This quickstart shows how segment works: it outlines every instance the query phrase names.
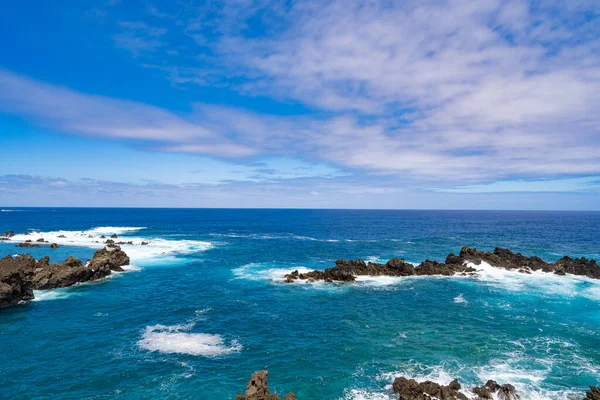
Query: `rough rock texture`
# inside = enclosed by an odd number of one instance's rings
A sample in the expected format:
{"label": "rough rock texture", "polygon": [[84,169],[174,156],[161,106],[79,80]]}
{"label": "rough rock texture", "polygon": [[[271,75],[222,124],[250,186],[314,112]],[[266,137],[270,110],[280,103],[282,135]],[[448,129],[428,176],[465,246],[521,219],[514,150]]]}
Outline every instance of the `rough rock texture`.
{"label": "rough rock texture", "polygon": [[589,260],[585,258],[574,259],[569,257],[564,257],[554,263],[548,263],[537,257],[526,257],[519,253],[512,253],[509,249],[497,248],[492,252],[484,252],[473,248],[463,247],[458,256],[450,253],[443,264],[436,261],[426,260],[416,267],[406,262],[402,259],[394,258],[383,264],[373,263],[360,260],[337,260],[334,267],[322,271],[318,270],[306,273],[293,272],[284,276],[286,284],[299,280],[323,280],[327,282],[339,281],[344,282],[355,282],[356,276],[365,275],[376,276],[380,275],[393,276],[473,274],[476,270],[467,264],[472,263],[478,265],[485,262],[495,267],[518,271],[524,273],[529,273],[539,270],[560,275],[571,274],[600,279],[600,269],[595,260]]}
{"label": "rough rock texture", "polygon": [[79,283],[101,279],[111,274],[110,268],[102,266],[102,267],[91,268],[85,267],[79,259],[72,257],[68,257],[64,263],[49,263],[49,257],[46,256],[38,261],[36,266],[35,273],[33,280],[34,289],[50,289],[66,287]]}
{"label": "rough rock texture", "polygon": [[500,400],[519,400],[520,396],[516,392],[514,386],[508,384],[500,385],[495,381],[489,379],[486,384],[480,387],[476,387],[472,389],[472,392],[477,395],[479,399]]}
{"label": "rough rock texture", "polygon": [[97,269],[101,267],[106,267],[113,271],[119,272],[123,271],[122,265],[129,265],[130,260],[126,253],[117,246],[108,246],[104,248],[95,252],[93,259],[88,263],[88,268]]}
{"label": "rough rock texture", "polygon": [[452,381],[449,385],[445,386],[429,381],[419,383],[415,380],[402,377],[397,377],[393,383],[393,391],[399,395],[399,399],[404,400],[427,400],[431,399],[450,400],[460,399],[461,400],[469,400],[464,394],[460,392],[461,386],[457,380]]}
{"label": "rough rock texture", "polygon": [[110,237],[114,239],[118,238],[117,234],[114,234]]}
{"label": "rough rock texture", "polygon": [[[415,380],[402,377],[397,377],[393,383],[393,391],[398,394],[400,400],[428,400],[432,399],[447,400],[467,400],[470,398],[461,392],[461,386],[456,379],[446,386],[429,381],[419,383]],[[472,391],[476,396],[475,400],[489,400],[493,399],[502,400],[519,400],[520,398],[516,393],[514,388],[511,384],[500,385],[490,379],[484,386],[474,388]]]}
{"label": "rough rock texture", "polygon": [[594,386],[590,386],[590,391],[586,393],[586,399],[591,400],[600,400],[600,388]]}
{"label": "rough rock texture", "polygon": [[37,243],[33,243],[30,241],[26,241],[22,243],[20,243],[14,247],[27,248],[34,247],[38,248],[41,246]]}
{"label": "rough rock texture", "polygon": [[0,259],[0,307],[12,305],[33,299],[33,285],[32,280],[36,265],[35,259],[29,255],[20,255],[14,258],[9,256]]}
{"label": "rough rock texture", "polygon": [[[267,380],[268,371],[264,370],[260,371],[256,371],[248,382],[244,396],[238,393],[235,400],[281,400],[278,395],[270,393],[269,390]],[[285,396],[284,400],[296,400],[296,396],[292,393],[290,393]]]}
{"label": "rough rock texture", "polygon": [[73,257],[68,257],[65,262],[49,264],[50,259],[46,256],[37,261],[28,254],[20,255],[14,258],[10,256],[0,259],[0,307],[16,304],[33,299],[33,289],[51,289],[65,287],[80,283],[101,279],[109,275],[114,271],[123,270],[119,267],[129,264],[129,258],[119,247],[115,248],[107,248],[97,251],[87,267],[78,259]]}
{"label": "rough rock texture", "polygon": [[61,246],[57,245],[59,244],[53,243],[48,247],[55,249],[53,248],[58,248]]}
{"label": "rough rock texture", "polygon": [[14,231],[9,231],[5,233],[4,236],[8,238],[15,236],[15,235]]}

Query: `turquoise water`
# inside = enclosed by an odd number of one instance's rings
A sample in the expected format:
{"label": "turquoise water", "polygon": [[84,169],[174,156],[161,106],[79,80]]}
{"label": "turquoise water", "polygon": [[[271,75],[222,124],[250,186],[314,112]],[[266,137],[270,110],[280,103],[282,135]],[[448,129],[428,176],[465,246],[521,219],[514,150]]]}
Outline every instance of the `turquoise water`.
{"label": "turquoise water", "polygon": [[[399,375],[447,383],[454,378],[469,386],[491,379],[512,383],[529,399],[565,399],[568,394],[582,395],[588,384],[600,384],[600,283],[586,279],[539,274],[529,276],[484,267],[475,277],[424,277],[364,279],[353,285],[311,284],[282,284],[283,273],[297,268],[322,269],[331,266],[336,258],[359,258],[384,261],[395,255],[417,263],[427,258],[441,260],[464,245],[490,250],[497,245],[552,261],[564,255],[600,258],[600,213],[282,210],[39,209],[13,209],[22,211],[0,212],[0,231],[40,230],[43,237],[63,241],[60,250],[32,249],[34,257],[49,253],[55,261],[71,255],[89,259],[94,252],[92,236],[115,232],[128,240],[152,240],[151,246],[124,247],[135,265],[129,271],[102,282],[36,294],[37,302],[0,310],[0,398],[33,399],[37,398],[94,399],[116,398],[229,399],[242,389],[253,370],[268,369],[272,391],[283,394],[294,390],[301,399],[389,399],[392,378]],[[0,252],[15,254],[14,244],[1,243]]]}

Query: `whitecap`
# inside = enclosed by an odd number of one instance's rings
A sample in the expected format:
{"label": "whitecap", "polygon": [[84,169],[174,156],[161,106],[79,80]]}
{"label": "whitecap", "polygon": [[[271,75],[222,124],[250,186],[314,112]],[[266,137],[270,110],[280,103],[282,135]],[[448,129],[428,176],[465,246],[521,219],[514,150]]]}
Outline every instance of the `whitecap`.
{"label": "whitecap", "polygon": [[12,241],[19,241],[43,239],[47,242],[61,245],[94,248],[103,248],[107,239],[99,237],[114,234],[120,235],[116,241],[132,242],[134,244],[120,244],[121,247],[135,264],[162,263],[167,258],[174,263],[177,255],[183,255],[206,251],[214,246],[211,242],[195,240],[170,240],[158,237],[130,236],[129,234],[143,230],[145,227],[111,227],[96,227],[88,230],[78,231],[63,230],[43,232],[35,231],[28,235],[18,234],[11,238]]}
{"label": "whitecap", "polygon": [[55,300],[60,299],[64,299],[75,296],[80,295],[77,292],[67,288],[57,288],[59,289],[43,290],[33,290],[34,299],[32,301],[36,302],[41,301]]}
{"label": "whitecap", "polygon": [[185,324],[172,326],[156,325],[146,327],[142,337],[138,344],[142,348],[150,351],[171,354],[187,354],[196,356],[211,357],[218,357],[241,351],[244,347],[236,340],[231,340],[228,345],[220,334],[196,333],[188,332],[193,329],[199,320],[201,315],[208,310],[197,311],[197,317]]}
{"label": "whitecap", "polygon": [[458,296],[453,299],[454,303],[459,304],[468,304],[468,301],[464,298],[462,294],[459,294]]}

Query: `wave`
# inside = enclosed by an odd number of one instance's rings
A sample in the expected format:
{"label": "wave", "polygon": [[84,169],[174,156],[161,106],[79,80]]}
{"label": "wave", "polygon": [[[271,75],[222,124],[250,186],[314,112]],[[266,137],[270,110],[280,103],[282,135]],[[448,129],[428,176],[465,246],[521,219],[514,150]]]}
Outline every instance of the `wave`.
{"label": "wave", "polygon": [[65,299],[76,296],[81,294],[68,288],[57,288],[59,289],[43,290],[33,290],[34,297],[33,302],[45,301],[52,300]]}
{"label": "wave", "polygon": [[[142,348],[149,351],[170,354],[186,354],[195,356],[212,357],[224,356],[232,353],[241,351],[244,347],[235,340],[231,340],[229,344],[226,344],[222,336],[217,334],[197,333],[189,333],[201,318],[196,318],[191,321],[182,325],[167,326],[163,325],[155,325],[146,327],[144,334],[138,344]],[[204,314],[208,310],[202,310],[197,312],[197,316]]]}
{"label": "wave", "polygon": [[[215,245],[211,242],[195,240],[170,240],[158,237],[130,235],[146,229],[145,227],[124,227],[104,226],[80,231],[62,230],[45,232],[33,231],[28,234],[18,234],[11,238],[12,241],[19,241],[43,239],[51,243],[56,243],[60,245],[95,248],[101,248],[105,246],[105,240],[114,233],[120,236],[115,241],[133,242],[131,244],[124,244],[120,245],[130,258],[133,263],[138,265],[164,261],[165,258],[170,258],[172,262],[177,255],[183,255],[206,251]],[[103,239],[99,236],[107,236]]]}
{"label": "wave", "polygon": [[468,301],[464,298],[462,294],[459,294],[458,296],[453,299],[454,303],[459,304],[468,304]]}
{"label": "wave", "polygon": [[5,209],[1,209],[0,212],[20,212],[24,210],[19,210]]}

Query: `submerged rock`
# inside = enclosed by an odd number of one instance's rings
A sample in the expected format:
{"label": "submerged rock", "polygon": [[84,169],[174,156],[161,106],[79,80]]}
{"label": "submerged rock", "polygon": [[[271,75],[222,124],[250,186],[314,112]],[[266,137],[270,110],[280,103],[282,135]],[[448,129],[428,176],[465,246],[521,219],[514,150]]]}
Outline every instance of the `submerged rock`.
{"label": "submerged rock", "polygon": [[474,274],[477,270],[467,264],[471,263],[479,266],[483,261],[494,267],[517,271],[523,273],[530,273],[538,270],[559,275],[570,274],[584,276],[600,280],[600,269],[595,260],[589,260],[585,258],[574,259],[569,257],[564,257],[554,263],[548,263],[537,257],[526,257],[519,253],[514,253],[507,249],[497,248],[492,252],[484,252],[474,248],[463,247],[458,256],[451,253],[447,257],[444,263],[426,260],[416,267],[402,259],[394,258],[384,264],[365,262],[361,260],[337,260],[334,267],[305,273],[294,272],[284,276],[286,284],[299,280],[323,280],[327,282],[354,282],[357,276],[365,275],[372,276],[378,276],[382,275],[399,277],[404,276],[443,275],[447,276],[459,274],[464,275]]}
{"label": "submerged rock", "polygon": [[489,380],[486,384],[480,387],[476,387],[472,389],[473,393],[479,396],[478,399],[501,400],[519,400],[520,396],[516,392],[514,387],[510,384],[499,385],[496,381]]}
{"label": "submerged rock", "polygon": [[27,254],[25,255],[20,255],[14,258],[8,255],[0,260],[0,307],[10,306],[21,302],[28,301],[34,298],[33,291],[33,284],[32,279],[34,275],[36,266],[36,262],[34,258]]}
{"label": "submerged rock", "polygon": [[[238,393],[235,400],[281,400],[278,395],[270,393],[268,386],[267,379],[268,371],[264,370],[260,371],[256,371],[248,382],[244,396]],[[285,396],[284,400],[296,400],[296,396],[292,393],[290,393]]]}
{"label": "submerged rock", "polygon": [[61,246],[57,245],[59,244],[53,243],[48,247],[55,249],[53,248],[58,248]]}

